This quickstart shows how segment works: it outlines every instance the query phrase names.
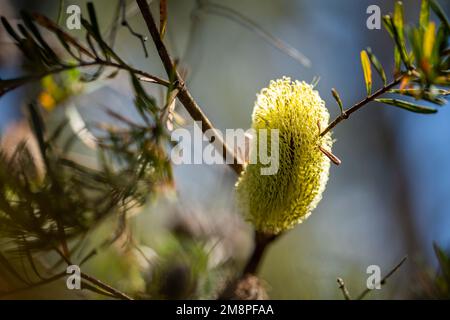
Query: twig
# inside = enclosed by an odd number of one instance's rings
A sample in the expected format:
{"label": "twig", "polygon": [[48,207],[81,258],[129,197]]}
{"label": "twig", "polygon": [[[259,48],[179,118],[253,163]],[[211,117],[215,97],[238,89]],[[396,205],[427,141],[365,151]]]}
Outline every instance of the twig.
{"label": "twig", "polygon": [[126,4],[124,0],[121,0],[120,3],[122,13],[121,20],[121,25],[126,27],[131,34],[135,37],[139,39],[143,48],[144,52],[146,58],[148,58],[148,51],[146,47],[145,42],[147,41],[147,37],[145,37],[141,34],[136,32],[131,26],[128,21],[126,15]]}
{"label": "twig", "polygon": [[10,82],[10,86],[4,86],[0,91],[0,96],[1,96],[27,83],[37,81],[46,76],[63,72],[78,68],[84,68],[101,65],[128,71],[137,75],[141,76],[142,81],[150,82],[165,86],[169,86],[169,82],[148,73],[131,67],[127,65],[120,64],[109,61],[96,59],[97,60],[89,62],[83,62],[78,64],[68,65],[48,70],[36,75],[21,77],[23,78],[7,79],[3,80]]}
{"label": "twig", "polygon": [[358,110],[379,96],[385,93],[392,88],[399,84],[406,75],[407,74],[402,74],[396,78],[391,82],[365,98],[351,107],[343,111],[334,121],[330,123],[327,127],[320,135],[323,136],[331,130],[338,124],[342,121],[349,118],[350,115]]}
{"label": "twig", "polygon": [[[389,272],[383,277],[379,283],[380,285],[384,285],[387,281],[402,265],[407,259],[407,256],[404,256],[400,262]],[[362,300],[367,294],[373,290],[374,289],[366,288],[357,298],[357,300]]]}
{"label": "twig", "polygon": [[[136,0],[146,24],[157,50],[166,72],[170,79],[173,74],[175,82],[178,84],[179,89],[178,98],[190,115],[195,121],[201,121],[203,133],[204,133],[208,130],[216,131],[215,128],[199,106],[195,101],[187,89],[183,80],[175,68],[167,49],[161,38],[158,28],[146,0]],[[226,144],[218,134],[214,134],[215,139],[214,143],[217,148],[221,148],[222,154],[224,159],[233,159],[233,163],[229,164],[238,175],[243,169],[242,161],[239,161],[237,156]]]}
{"label": "twig", "polygon": [[337,278],[337,282],[339,286],[339,289],[341,289],[343,295],[346,300],[351,300],[351,297],[348,290],[345,285],[344,280],[341,278]]}
{"label": "twig", "polygon": [[133,298],[108,285],[97,279],[87,274],[82,272],[81,275],[82,278],[88,281],[102,289],[112,294],[117,298],[119,298],[123,300],[133,300]]}
{"label": "twig", "polygon": [[[89,275],[85,273],[81,272],[80,274],[82,279],[86,280],[95,285],[101,289],[115,296],[116,298],[124,300],[133,300],[133,298],[118,290]],[[58,248],[54,248],[54,249],[68,265],[72,265],[72,262],[66,257],[64,255]]]}

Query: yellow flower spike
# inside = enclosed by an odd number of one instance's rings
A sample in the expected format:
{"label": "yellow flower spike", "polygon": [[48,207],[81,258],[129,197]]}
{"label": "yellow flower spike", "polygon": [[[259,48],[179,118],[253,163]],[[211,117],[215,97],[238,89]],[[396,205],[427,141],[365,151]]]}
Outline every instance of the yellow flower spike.
{"label": "yellow flower spike", "polygon": [[[287,77],[275,81],[271,81],[269,86],[261,90],[257,97],[252,116],[252,127],[257,133],[259,129],[279,129],[279,167],[277,173],[272,175],[261,175],[261,169],[265,166],[258,161],[253,164],[248,164],[236,183],[237,201],[245,216],[254,226],[257,231],[272,234],[276,234],[291,228],[305,220],[320,201],[328,179],[330,165],[330,161],[320,149],[331,150],[332,142],[331,133],[327,133],[321,138],[318,126],[324,128],[328,125],[329,115],[324,103],[313,86],[304,82],[294,81]],[[250,153],[257,152],[257,148],[253,148]],[[256,134],[256,144],[260,135]]]}

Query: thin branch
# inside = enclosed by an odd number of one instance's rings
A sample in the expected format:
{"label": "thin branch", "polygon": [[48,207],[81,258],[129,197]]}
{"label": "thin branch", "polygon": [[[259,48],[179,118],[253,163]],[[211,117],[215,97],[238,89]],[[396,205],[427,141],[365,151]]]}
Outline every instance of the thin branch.
{"label": "thin branch", "polygon": [[136,32],[131,26],[128,21],[126,15],[126,4],[124,0],[121,0],[120,4],[122,13],[121,18],[121,25],[126,27],[131,34],[135,37],[139,39],[143,48],[144,52],[146,58],[148,58],[148,51],[146,47],[145,42],[147,41],[147,37],[145,37],[141,34]]}
{"label": "thin branch", "polygon": [[82,272],[81,275],[82,278],[90,282],[100,288],[114,295],[114,296],[123,300],[134,300],[131,297],[110,286],[95,278],[87,274]]}
{"label": "thin branch", "polygon": [[0,96],[1,96],[27,83],[37,81],[48,75],[56,74],[78,68],[83,68],[101,65],[101,66],[105,66],[125,70],[140,76],[140,80],[154,83],[168,87],[170,85],[169,82],[160,78],[143,71],[133,68],[127,65],[115,63],[110,61],[102,60],[97,59],[97,60],[90,62],[84,62],[77,64],[67,65],[42,72],[36,75],[27,76],[19,78],[1,80],[1,81],[10,82],[10,85],[3,87],[0,91]]}
{"label": "thin branch", "polygon": [[[88,281],[101,289],[115,296],[116,298],[124,300],[132,300],[134,299],[118,290],[99,280],[94,277],[82,272],[81,273],[81,278],[87,281]],[[73,263],[68,259],[64,255],[58,248],[54,248],[54,249],[68,265],[73,265]]]}
{"label": "thin branch", "polygon": [[323,136],[331,130],[337,125],[344,120],[348,119],[351,114],[357,111],[364,106],[379,96],[385,93],[394,87],[399,84],[406,75],[407,74],[402,74],[396,78],[391,82],[365,98],[351,107],[343,111],[334,121],[330,123],[327,127],[320,135]]}
{"label": "thin branch", "polygon": [[345,285],[344,280],[341,278],[337,278],[337,282],[339,286],[339,290],[340,288],[344,297],[345,299],[346,300],[351,300],[351,297],[348,290]]}
{"label": "thin branch", "polygon": [[[179,88],[178,98],[195,121],[201,121],[203,133],[209,130],[216,132],[215,128],[199,106],[195,101],[186,87],[184,81],[176,70],[166,47],[162,40],[157,26],[146,0],[136,0],[146,24],[157,50],[169,79],[173,76],[176,83],[178,84]],[[233,159],[233,163],[228,164],[238,175],[243,169],[242,161],[240,161],[233,151],[229,148],[218,134],[214,134],[216,148],[221,148],[222,154],[224,159]]]}
{"label": "thin branch", "polygon": [[88,282],[83,281],[81,284],[81,289],[82,289],[97,293],[97,294],[112,298],[116,298],[114,295],[88,283]]}
{"label": "thin branch", "polygon": [[[407,259],[407,256],[406,256],[402,258],[402,259],[395,267],[382,278],[378,284],[383,285],[387,282],[387,281],[403,264]],[[357,300],[362,300],[367,294],[373,290],[374,289],[366,288],[357,298]]]}

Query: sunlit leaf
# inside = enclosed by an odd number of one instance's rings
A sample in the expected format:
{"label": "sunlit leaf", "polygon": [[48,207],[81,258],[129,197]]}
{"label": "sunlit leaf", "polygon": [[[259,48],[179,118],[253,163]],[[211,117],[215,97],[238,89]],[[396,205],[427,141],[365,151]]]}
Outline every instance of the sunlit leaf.
{"label": "sunlit leaf", "polygon": [[362,67],[363,69],[366,86],[367,94],[370,95],[371,93],[372,83],[372,79],[371,66],[369,58],[366,51],[362,50],[360,54]]}
{"label": "sunlit leaf", "polygon": [[435,35],[435,26],[434,22],[429,22],[428,26],[425,32],[423,42],[423,58],[429,60],[432,54],[434,45]]}

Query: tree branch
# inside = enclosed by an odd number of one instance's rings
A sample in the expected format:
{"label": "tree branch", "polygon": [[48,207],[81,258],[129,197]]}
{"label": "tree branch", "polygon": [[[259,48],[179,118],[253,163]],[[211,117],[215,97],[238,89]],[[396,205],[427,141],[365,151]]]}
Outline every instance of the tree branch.
{"label": "tree branch", "polygon": [[334,121],[330,123],[327,127],[320,135],[323,136],[331,130],[338,124],[344,120],[348,119],[351,114],[357,111],[364,106],[379,96],[385,93],[397,85],[401,82],[405,75],[404,73],[396,78],[391,82],[365,98],[351,107],[343,111]]}
{"label": "tree branch", "polygon": [[[179,89],[178,98],[193,119],[202,123],[202,130],[204,134],[208,129],[217,132],[215,128],[203,112],[199,105],[195,101],[190,93],[187,89],[184,82],[174,65],[166,47],[162,40],[157,26],[146,0],[136,0],[159,55],[165,70],[169,78],[173,78],[177,84]],[[221,151],[224,159],[233,159],[233,163],[228,164],[238,174],[243,170],[243,166],[237,155],[226,144],[218,134],[214,134],[214,141],[215,147]]]}

